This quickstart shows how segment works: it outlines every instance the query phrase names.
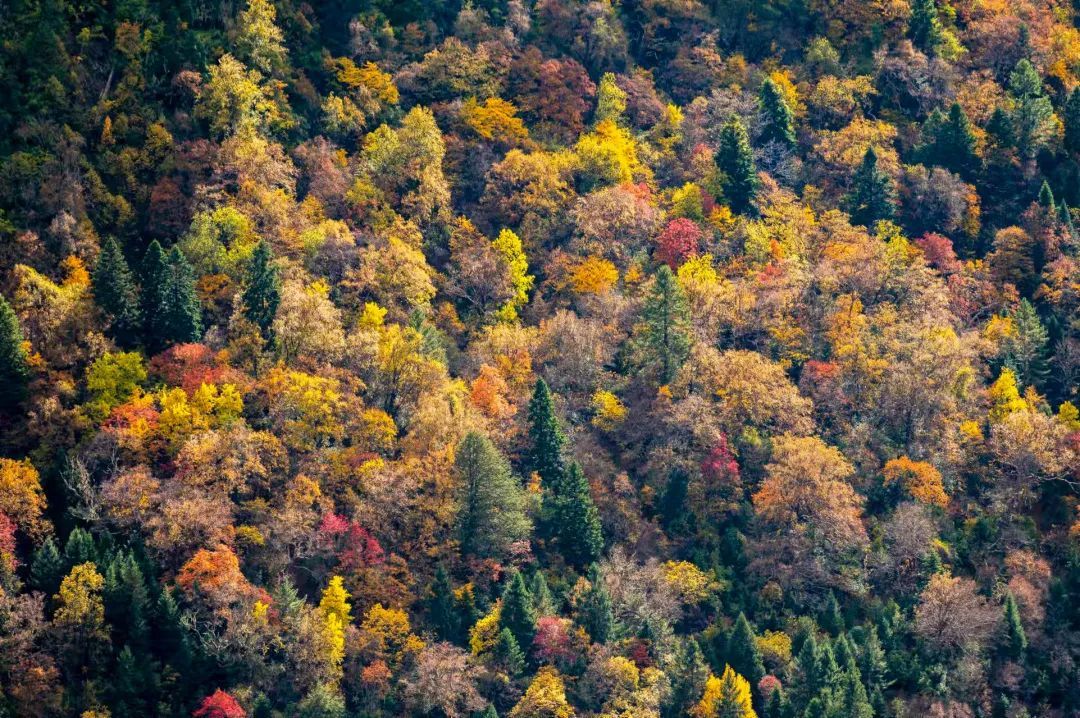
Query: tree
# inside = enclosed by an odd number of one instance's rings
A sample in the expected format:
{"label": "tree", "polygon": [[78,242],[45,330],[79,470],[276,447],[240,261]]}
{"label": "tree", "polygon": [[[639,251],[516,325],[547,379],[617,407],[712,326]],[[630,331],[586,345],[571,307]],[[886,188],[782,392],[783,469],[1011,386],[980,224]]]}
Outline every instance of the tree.
{"label": "tree", "polygon": [[538,474],[545,491],[553,491],[565,481],[566,467],[563,451],[566,441],[556,414],[552,394],[547,384],[542,378],[538,378],[528,408],[530,446],[529,457],[529,467]]}
{"label": "tree", "polygon": [[[670,668],[666,671],[671,678],[671,689],[667,698],[662,705],[661,715],[665,718],[683,718],[704,693],[709,674],[702,651],[697,641],[692,637],[683,637],[677,644]],[[775,718],[770,714],[769,718]]]}
{"label": "tree", "polygon": [[487,437],[472,431],[460,443],[454,460],[461,486],[457,523],[462,554],[483,558],[504,558],[508,556],[514,544],[528,539],[531,531],[531,523],[525,513],[523,490],[516,478],[512,476],[509,464]]}
{"label": "tree", "polygon": [[443,640],[457,642],[460,638],[461,628],[458,616],[453,588],[449,575],[441,564],[437,569],[427,602],[428,622],[434,629],[437,636]]}
{"label": "tree", "polygon": [[167,346],[168,327],[165,309],[168,299],[168,287],[170,276],[168,260],[160,243],[155,239],[149,246],[143,260],[141,269],[142,287],[141,297],[147,348],[154,352],[159,351]]}
{"label": "tree", "polygon": [[340,623],[342,627],[350,624],[352,620],[351,611],[351,604],[347,601],[350,597],[343,584],[342,576],[332,576],[319,602],[319,610],[326,616],[333,615]]}
{"label": "tree", "polygon": [[752,210],[759,184],[752,151],[746,129],[739,118],[733,116],[722,128],[716,160],[719,169],[723,175],[722,183],[724,195],[732,211],[737,214],[743,214]]}
{"label": "tree", "polygon": [[599,515],[593,500],[589,483],[580,466],[576,462],[570,465],[564,486],[545,496],[545,508],[555,529],[560,551],[569,563],[577,567],[583,567],[598,559],[603,549],[603,536]]}
{"label": "tree", "polygon": [[929,55],[934,55],[942,40],[942,28],[936,5],[936,0],[913,0],[911,7],[911,15],[909,23],[908,36],[916,47]]}
{"label": "tree", "polygon": [[655,254],[656,259],[667,265],[674,271],[689,258],[697,255],[703,234],[698,224],[686,218],[676,218],[669,222],[657,239]]}
{"label": "tree", "polygon": [[766,78],[762,84],[759,94],[759,112],[762,118],[761,143],[775,142],[788,149],[794,149],[796,141],[794,126],[794,115],[787,102],[776,83],[770,78]]}
{"label": "tree", "polygon": [[606,644],[614,635],[615,621],[611,599],[605,585],[598,565],[594,563],[590,567],[588,575],[589,587],[582,597],[578,608],[577,621],[595,643]]}
{"label": "tree", "polygon": [[0,294],[0,409],[12,409],[22,401],[26,394],[26,388],[30,374],[22,333],[15,313],[4,297]]}
{"label": "tree", "polygon": [[607,119],[619,125],[623,120],[623,116],[627,107],[627,93],[619,87],[613,73],[608,72],[602,76],[597,90],[597,103],[594,115],[594,124],[599,124]]}
{"label": "tree", "polygon": [[272,327],[281,299],[281,284],[278,269],[273,263],[272,250],[266,242],[262,241],[256,246],[248,269],[242,298],[245,316],[260,329],[264,338],[268,340],[272,338]]}
{"label": "tree", "polygon": [[927,161],[940,165],[956,173],[969,180],[973,177],[979,168],[980,160],[976,152],[976,139],[972,124],[960,104],[953,102],[947,117],[943,118],[939,115],[932,128],[933,136],[928,151]]}
{"label": "tree", "polygon": [[166,286],[164,311],[165,315],[165,337],[169,343],[182,343],[199,341],[202,332],[201,309],[198,297],[195,290],[195,279],[192,268],[180,250],[176,246],[170,251],[168,278]]}
{"label": "tree", "polygon": [[1066,149],[1074,153],[1080,153],[1080,88],[1075,88],[1068,94],[1063,113],[1064,137],[1064,145]]}
{"label": "tree", "polygon": [[746,678],[752,685],[756,686],[766,672],[756,637],[744,613],[740,612],[728,641],[725,653],[726,660],[735,671]]}
{"label": "tree", "polygon": [[847,199],[852,223],[865,226],[871,229],[880,221],[892,219],[894,214],[894,191],[892,179],[877,166],[877,154],[871,145],[866,151],[861,164],[854,174],[852,182],[852,190]]}
{"label": "tree", "polygon": [[639,335],[640,349],[643,355],[645,365],[655,371],[662,385],[672,381],[689,354],[691,339],[689,328],[689,312],[686,297],[668,265],[661,265],[657,271],[653,285],[642,309],[642,322]]}
{"label": "tree", "polygon": [[1005,635],[1004,640],[1006,653],[1012,660],[1023,662],[1028,645],[1027,637],[1020,617],[1020,613],[1014,595],[1010,592],[1006,595],[1004,616],[1005,622]]}
{"label": "tree", "polygon": [[283,33],[276,23],[276,7],[268,0],[249,0],[246,8],[240,12],[237,21],[237,34],[235,44],[241,58],[261,72],[270,75],[281,73],[287,66],[287,51],[283,43]]}
{"label": "tree", "polygon": [[550,667],[543,667],[536,675],[522,697],[510,712],[508,718],[574,718],[575,713],[571,705],[567,701],[564,682],[558,672]]}
{"label": "tree", "polygon": [[117,242],[110,238],[105,243],[99,255],[92,277],[92,288],[95,301],[109,319],[110,335],[121,344],[129,346],[135,339],[141,329],[141,315],[138,290],[131,271]]}
{"label": "tree", "polygon": [[1045,358],[1049,336],[1033,305],[1026,299],[1022,299],[1011,317],[1016,331],[1008,336],[1004,344],[1006,365],[1012,368],[1021,384],[1028,385],[1039,383],[1045,377],[1047,370]]}
{"label": "tree", "polygon": [[525,662],[525,656],[513,634],[508,628],[502,628],[492,652],[495,662],[510,676],[515,677],[520,675],[524,668]]}
{"label": "tree", "polygon": [[534,573],[530,586],[538,616],[542,617],[557,614],[558,611],[544,575],[542,571],[538,570]]}
{"label": "tree", "polygon": [[1032,158],[1052,138],[1056,129],[1053,107],[1049,98],[1045,96],[1041,79],[1035,67],[1027,58],[1023,58],[1017,64],[1009,78],[1009,92],[1015,100],[1015,108],[1012,116],[1017,148],[1023,158]]}
{"label": "tree", "polygon": [[212,694],[203,699],[199,707],[192,714],[194,718],[246,718],[246,713],[236,700],[230,695],[219,688]]}
{"label": "tree", "polygon": [[706,683],[704,693],[700,701],[690,712],[692,718],[758,718],[753,708],[749,682],[728,665],[726,665],[720,678],[711,675]]}
{"label": "tree", "polygon": [[921,596],[915,611],[914,630],[931,649],[943,653],[956,652],[966,647],[978,649],[993,634],[1002,614],[978,593],[975,581],[951,576],[947,573],[937,573],[931,577]]}
{"label": "tree", "polygon": [[520,647],[526,651],[531,647],[536,630],[537,616],[531,593],[528,589],[521,572],[515,572],[503,592],[500,616],[500,627],[509,630]]}

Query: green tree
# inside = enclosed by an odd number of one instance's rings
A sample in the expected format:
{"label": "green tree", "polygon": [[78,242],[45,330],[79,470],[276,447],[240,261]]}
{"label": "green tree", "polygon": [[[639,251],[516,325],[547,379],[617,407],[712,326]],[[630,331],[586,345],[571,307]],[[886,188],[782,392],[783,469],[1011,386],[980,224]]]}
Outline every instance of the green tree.
{"label": "green tree", "polygon": [[738,214],[748,213],[752,208],[759,184],[751,147],[745,125],[734,115],[722,128],[716,159],[717,165],[723,175],[722,183],[724,195],[732,211]]}
{"label": "green tree", "polygon": [[201,308],[195,288],[195,277],[191,266],[178,248],[174,247],[169,254],[168,280],[166,285],[164,313],[165,317],[166,340],[170,343],[198,342],[202,334]]}
{"label": "green tree", "polygon": [[1064,136],[1064,147],[1072,153],[1080,153],[1080,87],[1073,89],[1069,94],[1064,107],[1063,114]]}
{"label": "green tree", "polygon": [[1027,299],[1022,299],[1011,316],[1016,330],[1005,342],[1005,364],[1013,369],[1022,384],[1029,385],[1038,383],[1047,375],[1046,352],[1049,336],[1034,307]]}
{"label": "green tree", "polygon": [[914,0],[911,4],[911,16],[909,21],[908,36],[916,47],[929,55],[934,55],[942,40],[942,29],[935,0]]}
{"label": "green tree", "polygon": [[752,628],[744,613],[740,612],[728,639],[725,653],[726,661],[735,671],[746,678],[755,688],[765,673],[764,663]]}
{"label": "green tree", "polygon": [[476,432],[471,432],[460,442],[454,464],[462,487],[457,520],[460,544],[463,554],[484,558],[506,558],[513,543],[527,539],[531,531],[531,523],[525,513],[524,491],[511,472],[510,465],[488,438]]}
{"label": "green tree", "polygon": [[682,637],[677,643],[670,667],[665,671],[671,680],[671,688],[661,710],[661,718],[684,718],[692,706],[703,694],[709,671],[699,644],[693,637]]}
{"label": "green tree", "polygon": [[23,346],[23,337],[16,314],[4,297],[0,294],[0,410],[13,408],[25,398],[30,372],[26,352]]}
{"label": "green tree", "polygon": [[144,257],[141,269],[142,279],[142,291],[141,296],[146,344],[153,353],[166,347],[168,332],[166,314],[164,310],[167,304],[170,269],[166,255],[159,242],[155,240],[150,244]]}
{"label": "green tree", "polygon": [[776,142],[789,149],[794,149],[796,141],[794,126],[794,115],[776,83],[770,78],[766,78],[761,86],[759,94],[759,110],[762,120],[761,143]]}
{"label": "green tree", "polygon": [[593,121],[598,124],[603,121],[608,120],[621,125],[627,106],[627,93],[616,84],[616,79],[613,73],[608,72],[602,76],[597,90],[597,104]]}
{"label": "green tree", "polygon": [[538,616],[547,616],[556,615],[558,611],[551,593],[548,584],[542,571],[536,570],[530,583],[530,590],[533,595],[534,603]]}
{"label": "green tree", "polygon": [[937,115],[935,122],[927,121],[933,135],[926,158],[929,163],[940,165],[970,180],[979,169],[980,161],[976,151],[976,139],[972,125],[960,104],[954,102],[951,107],[947,116]]}
{"label": "green tree", "polygon": [[259,242],[253,253],[247,274],[242,298],[245,316],[260,329],[264,338],[268,340],[272,340],[272,326],[281,298],[281,282],[278,270],[273,261],[272,251],[266,242]]}
{"label": "green tree", "polygon": [[99,254],[92,276],[92,290],[95,301],[105,314],[109,321],[109,335],[122,345],[129,346],[138,335],[141,328],[141,317],[139,293],[133,275],[119,246],[115,240],[108,238]]}
{"label": "green tree", "polygon": [[603,537],[601,524],[598,512],[593,500],[589,484],[580,466],[576,462],[570,465],[564,489],[548,496],[552,505],[550,514],[555,527],[559,548],[565,559],[573,566],[583,567],[599,558],[603,548]]}
{"label": "green tree", "polygon": [[668,384],[673,380],[689,353],[691,343],[689,310],[686,298],[670,268],[665,264],[658,268],[653,285],[642,309],[642,324],[639,339],[645,365],[656,372],[661,383]]}
{"label": "green tree", "polygon": [[509,630],[520,648],[526,652],[531,646],[536,630],[537,616],[532,596],[520,572],[514,572],[502,595],[502,604],[500,616],[500,628]]}
{"label": "green tree", "polygon": [[1005,607],[1005,653],[1013,660],[1019,662],[1023,661],[1027,650],[1028,642],[1015,599],[1011,592],[1006,595]]}
{"label": "green tree", "polygon": [[539,475],[545,491],[552,490],[564,483],[566,474],[566,466],[563,453],[566,440],[555,412],[553,397],[547,384],[543,379],[538,378],[528,408],[530,442],[529,467]]}
{"label": "green tree", "polygon": [[57,591],[66,569],[64,560],[52,536],[49,536],[41,546],[34,551],[30,569],[30,585],[35,589],[47,595],[52,595]]}
{"label": "green tree", "polygon": [[830,591],[820,618],[820,625],[831,634],[835,636],[840,636],[845,629],[845,624],[841,608],[834,592]]}
{"label": "green tree", "polygon": [[1041,79],[1033,64],[1025,58],[1018,62],[1009,79],[1009,92],[1015,103],[1012,117],[1017,148],[1023,157],[1034,157],[1038,150],[1047,143],[1054,133],[1053,107],[1049,98],[1045,96]]}
{"label": "green tree", "polygon": [[892,179],[878,167],[876,153],[871,145],[867,150],[860,166],[856,171],[853,177],[852,191],[848,197],[849,210],[852,223],[873,229],[877,222],[892,219],[894,215],[894,195]]}
{"label": "green tree", "polygon": [[453,587],[449,575],[443,567],[439,566],[436,571],[427,603],[427,609],[428,621],[439,638],[446,641],[459,642],[461,635]]}
{"label": "green tree", "polygon": [[605,644],[614,637],[615,621],[612,603],[598,565],[594,563],[590,567],[588,575],[589,587],[581,599],[577,614],[577,621],[595,643]]}
{"label": "green tree", "polygon": [[493,650],[493,656],[496,662],[510,677],[515,677],[523,673],[525,662],[525,656],[517,640],[509,629],[503,628],[500,632]]}

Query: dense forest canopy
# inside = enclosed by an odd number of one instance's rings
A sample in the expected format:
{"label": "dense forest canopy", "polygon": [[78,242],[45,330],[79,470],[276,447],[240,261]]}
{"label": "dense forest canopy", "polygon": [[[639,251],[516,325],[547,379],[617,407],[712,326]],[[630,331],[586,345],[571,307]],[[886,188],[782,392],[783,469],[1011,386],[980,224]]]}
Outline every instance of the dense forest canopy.
{"label": "dense forest canopy", "polygon": [[0,17],[0,717],[381,718],[1067,718],[1080,714],[1080,7],[1065,0],[118,0],[6,0]]}

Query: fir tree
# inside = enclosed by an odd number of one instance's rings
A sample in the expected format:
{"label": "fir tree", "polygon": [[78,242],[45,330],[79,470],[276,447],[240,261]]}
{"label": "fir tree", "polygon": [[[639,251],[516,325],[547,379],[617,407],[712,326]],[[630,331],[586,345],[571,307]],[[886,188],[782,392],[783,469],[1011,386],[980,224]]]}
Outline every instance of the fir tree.
{"label": "fir tree", "polygon": [[684,637],[678,642],[670,668],[666,673],[671,679],[671,688],[663,705],[661,714],[663,718],[683,718],[694,703],[702,696],[709,673],[705,660],[698,642],[692,637]]}
{"label": "fir tree", "polygon": [[438,566],[430,591],[430,596],[427,602],[428,620],[438,637],[443,640],[457,643],[460,639],[460,629],[457,617],[456,603],[452,585],[449,575],[442,566]]}
{"label": "fir tree", "polygon": [[516,639],[509,629],[503,628],[500,632],[493,650],[493,656],[497,665],[503,668],[509,676],[516,677],[523,672],[525,664],[525,656]]}
{"label": "fir tree", "polygon": [[612,603],[597,565],[593,564],[590,568],[588,578],[590,586],[582,598],[577,614],[577,621],[595,643],[605,644],[613,637],[615,625]]}
{"label": "fir tree", "polygon": [[1006,595],[1005,608],[1005,651],[1009,658],[1018,662],[1023,662],[1028,643],[1014,596],[1011,592]]}
{"label": "fir tree", "polygon": [[65,571],[73,566],[88,562],[97,562],[98,555],[93,536],[87,531],[81,528],[75,528],[69,535],[64,551],[64,556],[66,564]]}
{"label": "fir tree", "polygon": [[767,718],[787,718],[790,714],[790,704],[782,687],[776,687],[768,698],[765,714]]}
{"label": "fir tree", "polygon": [[48,596],[55,595],[66,572],[65,562],[52,536],[49,536],[39,548],[34,551],[30,572],[31,576],[30,583],[32,587]]}
{"label": "fir tree", "polygon": [[751,684],[756,687],[758,683],[765,674],[765,670],[761,654],[752,628],[744,613],[740,612],[736,620],[725,650],[726,661],[735,671],[749,680]]}
{"label": "fir tree", "polygon": [[834,655],[838,665],[846,669],[851,668],[858,671],[855,661],[855,655],[851,643],[846,634],[841,633],[835,640],[833,644]]}
{"label": "fir tree", "polygon": [[840,714],[847,718],[874,718],[874,713],[867,696],[866,689],[859,678],[857,669],[853,672],[844,672],[839,680],[838,690]]}
{"label": "fir tree", "polygon": [[165,314],[166,340],[171,343],[195,342],[200,339],[202,330],[201,315],[201,308],[195,289],[195,281],[193,269],[178,247],[174,247],[169,254],[169,267],[166,294]]}
{"label": "fir tree", "polygon": [[499,718],[498,712],[493,705],[489,704],[484,710],[484,711],[480,713],[478,718]]}
{"label": "fir tree", "polygon": [[553,496],[554,507],[551,513],[555,527],[560,551],[568,563],[576,567],[583,567],[599,558],[603,548],[603,537],[599,514],[593,501],[589,484],[579,465],[575,462],[570,467],[564,494]]}
{"label": "fir tree", "polygon": [[511,472],[510,465],[488,438],[476,432],[471,432],[459,443],[455,464],[462,488],[457,520],[460,545],[463,554],[483,558],[501,558],[506,556],[515,542],[527,539],[531,531],[531,523],[524,511],[525,493]]}
{"label": "fir tree", "polygon": [[935,0],[913,0],[911,7],[911,16],[909,22],[908,36],[916,47],[929,55],[934,55],[942,40],[942,29]]}
{"label": "fir tree", "polygon": [[794,129],[794,116],[792,111],[777,85],[771,78],[767,78],[762,84],[759,94],[759,110],[762,120],[761,143],[775,142],[789,149],[795,149],[796,137]]}
{"label": "fir tree", "polygon": [[879,639],[876,627],[872,626],[866,632],[865,637],[860,648],[858,659],[859,668],[865,682],[872,692],[884,690],[887,684],[888,665],[885,652]]}
{"label": "fir tree", "polygon": [[92,290],[95,301],[105,314],[109,321],[109,335],[120,344],[130,346],[141,329],[141,320],[140,299],[133,275],[119,246],[115,240],[108,239],[102,248],[92,275]]}
{"label": "fir tree", "polygon": [[820,626],[834,636],[840,635],[845,629],[845,624],[840,606],[834,592],[830,591],[824,607],[820,616]]}
{"label": "fir tree", "polygon": [[531,647],[536,628],[537,616],[531,593],[528,589],[520,572],[515,572],[502,594],[502,604],[500,618],[500,628],[508,629],[515,639],[522,650],[526,651]]}
{"label": "fir tree", "polygon": [[542,571],[536,570],[531,581],[530,590],[533,596],[534,602],[538,616],[547,616],[556,615],[558,611],[544,575]]}
{"label": "fir tree", "polygon": [[716,160],[718,167],[723,175],[723,187],[724,195],[732,211],[738,214],[743,214],[752,210],[759,184],[751,147],[745,126],[734,116],[722,127]]}
{"label": "fir tree", "polygon": [[153,680],[151,669],[146,660],[137,657],[129,646],[124,646],[119,655],[113,673],[114,677],[109,687],[113,699],[111,703],[113,718],[137,718],[147,715],[146,698]]}
{"label": "fir tree", "polygon": [[1046,180],[1044,180],[1041,185],[1037,198],[1037,202],[1039,206],[1045,209],[1055,209],[1055,201],[1052,189],[1051,188]]}
{"label": "fir tree", "polygon": [[1045,360],[1046,350],[1049,340],[1049,335],[1033,305],[1026,299],[1022,299],[1011,317],[1016,331],[1008,338],[1005,344],[1006,353],[1005,362],[1016,374],[1021,383],[1025,385],[1037,384],[1044,379],[1048,371]]}
{"label": "fir tree", "polygon": [[242,297],[245,316],[261,330],[264,339],[272,340],[272,326],[280,301],[281,284],[278,269],[273,263],[272,251],[266,241],[262,241],[256,246],[247,272],[244,291]]}
{"label": "fir tree", "polygon": [[660,501],[659,511],[662,524],[669,535],[677,535],[686,531],[689,521],[689,512],[686,504],[690,475],[683,467],[674,467],[669,473],[668,481]]}
{"label": "fir tree", "polygon": [[1064,145],[1067,150],[1074,153],[1080,153],[1080,87],[1076,87],[1069,94],[1063,112],[1064,138]]}
{"label": "fir tree", "polygon": [[566,439],[562,432],[555,411],[553,398],[547,383],[540,377],[536,382],[528,409],[530,441],[529,467],[539,475],[545,491],[557,491],[565,481],[566,469],[563,452]]}
{"label": "fir tree", "polygon": [[1009,79],[1009,91],[1014,100],[1015,106],[1012,116],[1015,132],[1016,146],[1022,157],[1033,158],[1053,129],[1053,107],[1049,98],[1045,96],[1041,78],[1034,65],[1025,57],[1018,62]]}
{"label": "fir tree", "polygon": [[149,245],[142,264],[142,291],[141,295],[146,343],[152,352],[157,352],[167,346],[169,334],[167,314],[165,310],[168,300],[168,289],[170,277],[170,267],[165,254],[160,244],[155,240]]}
{"label": "fir tree", "polygon": [[4,297],[0,294],[0,411],[13,408],[25,398],[30,371],[23,343],[24,339],[15,313]]}
{"label": "fir tree", "polygon": [[150,599],[142,571],[132,555],[125,553],[117,553],[109,563],[105,572],[104,602],[106,611],[106,617],[114,631],[114,640],[128,644],[142,651],[147,645],[149,625]]}
{"label": "fir tree", "polygon": [[893,188],[891,178],[878,168],[876,153],[871,145],[867,150],[860,166],[854,173],[852,191],[848,198],[849,209],[852,223],[865,226],[872,231],[878,221],[893,219],[894,212]]}
{"label": "fir tree", "polygon": [[691,343],[689,328],[689,312],[685,296],[670,268],[665,264],[659,267],[656,273],[655,281],[642,309],[643,331],[640,337],[641,350],[645,357],[646,364],[655,370],[662,384],[669,384],[675,377],[688,355]]}
{"label": "fir tree", "polygon": [[960,104],[953,102],[948,115],[938,127],[934,140],[932,161],[970,180],[979,168],[979,160],[976,150],[976,138],[970,121]]}
{"label": "fir tree", "polygon": [[995,109],[987,123],[986,128],[987,132],[999,147],[1004,148],[1008,148],[1013,147],[1016,141],[1011,119],[1003,108],[999,107]]}

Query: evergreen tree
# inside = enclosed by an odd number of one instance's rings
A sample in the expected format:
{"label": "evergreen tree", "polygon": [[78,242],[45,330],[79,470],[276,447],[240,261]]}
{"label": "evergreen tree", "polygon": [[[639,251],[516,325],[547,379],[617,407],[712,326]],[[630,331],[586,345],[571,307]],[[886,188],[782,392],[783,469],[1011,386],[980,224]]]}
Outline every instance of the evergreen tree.
{"label": "evergreen tree", "polygon": [[661,718],[683,718],[694,703],[702,696],[709,673],[699,643],[692,637],[683,637],[677,644],[670,668],[666,672],[671,680],[671,688],[661,710]]}
{"label": "evergreen tree", "polygon": [[49,536],[39,548],[34,551],[30,572],[30,586],[48,596],[56,594],[66,570],[65,562],[52,536]]}
{"label": "evergreen tree", "polygon": [[533,596],[534,602],[538,616],[549,616],[556,615],[558,612],[553,598],[544,575],[542,571],[536,570],[531,581],[530,590]]}
{"label": "evergreen tree", "polygon": [[841,608],[834,592],[830,591],[819,620],[820,626],[834,636],[840,635],[845,629],[845,624]]}
{"label": "evergreen tree", "polygon": [[23,337],[16,314],[3,296],[0,294],[0,411],[15,408],[25,397],[30,371],[25,350],[23,346]]}
{"label": "evergreen tree", "polygon": [[1037,198],[1037,202],[1039,206],[1045,209],[1055,209],[1055,201],[1052,189],[1051,188],[1046,180],[1044,180],[1041,185]]}
{"label": "evergreen tree", "polygon": [[788,718],[791,712],[790,704],[782,687],[776,687],[769,697],[765,713],[767,718]]}
{"label": "evergreen tree", "polygon": [[88,562],[97,562],[98,558],[97,550],[93,536],[87,531],[81,528],[75,528],[69,535],[64,551],[65,565],[65,573],[70,567]]}
{"label": "evergreen tree", "polygon": [[500,620],[500,627],[509,630],[522,650],[526,651],[531,647],[536,628],[537,616],[531,593],[528,589],[520,572],[515,572],[503,592]]}
{"label": "evergreen tree", "polygon": [[740,612],[736,620],[725,650],[726,661],[735,671],[749,680],[752,686],[756,687],[758,683],[765,674],[765,670],[760,650],[758,646],[754,632],[744,613]]}
{"label": "evergreen tree", "polygon": [[942,119],[937,125],[929,159],[932,163],[940,165],[970,180],[978,170],[980,162],[976,150],[976,138],[970,121],[960,104],[953,102],[947,117]]}
{"label": "evergreen tree", "polygon": [[1016,141],[1011,119],[1003,108],[999,107],[995,109],[987,123],[986,128],[987,132],[997,145],[1002,148],[1008,148],[1013,147]]}
{"label": "evergreen tree", "polygon": [[489,704],[484,710],[483,712],[479,714],[479,718],[499,718],[498,712],[493,705]]}
{"label": "evergreen tree", "polygon": [[482,558],[504,558],[515,542],[527,539],[531,531],[531,523],[525,513],[525,501],[524,492],[518,481],[512,475],[510,465],[488,438],[476,432],[470,432],[459,444],[455,461],[455,466],[462,486],[457,521],[462,554]]}
{"label": "evergreen tree", "polygon": [[667,532],[671,535],[677,535],[686,531],[689,521],[689,513],[686,501],[689,485],[690,475],[684,468],[677,466],[670,471],[667,484],[660,500],[659,512],[662,524]]}
{"label": "evergreen tree", "polygon": [[551,513],[555,527],[560,551],[568,563],[576,567],[583,567],[599,558],[603,549],[603,537],[600,518],[592,497],[589,483],[579,465],[575,462],[570,467],[564,494],[553,496],[554,507]]}
{"label": "evergreen tree", "polygon": [[114,677],[109,688],[113,698],[111,702],[113,718],[138,718],[148,715],[146,698],[153,686],[152,666],[145,660],[136,656],[129,646],[124,646],[119,655],[113,673]]}
{"label": "evergreen tree", "polygon": [[723,193],[733,213],[743,214],[752,210],[759,184],[751,147],[745,126],[734,116],[722,127],[716,160],[718,167],[723,175]]}
{"label": "evergreen tree", "polygon": [[1011,316],[1016,332],[1008,338],[1005,344],[1006,353],[1005,362],[1013,370],[1022,384],[1029,385],[1040,383],[1048,372],[1045,359],[1049,336],[1034,307],[1027,299],[1022,299]]}
{"label": "evergreen tree", "polygon": [[1016,145],[1022,157],[1033,158],[1053,132],[1053,107],[1049,98],[1045,96],[1041,78],[1034,65],[1025,57],[1018,62],[1009,79],[1009,91],[1013,98],[1015,106],[1012,116],[1015,133]]}
{"label": "evergreen tree", "polygon": [[169,265],[165,311],[166,340],[171,343],[197,342],[202,334],[201,307],[195,289],[195,279],[193,269],[178,247],[174,247],[169,254]]}
{"label": "evergreen tree", "polygon": [[942,29],[935,0],[913,0],[911,4],[911,16],[909,22],[908,36],[916,47],[929,55],[934,55],[942,40]]}
{"label": "evergreen tree", "polygon": [[438,566],[430,592],[431,594],[427,602],[428,620],[438,637],[442,640],[453,642],[458,642],[460,638],[460,628],[457,618],[456,604],[453,589],[449,575],[442,566]]}
{"label": "evergreen tree", "polygon": [[529,455],[529,467],[539,475],[545,492],[558,490],[565,481],[566,467],[563,455],[563,451],[566,440],[562,432],[555,411],[553,397],[547,384],[542,378],[538,378],[528,407],[529,429],[531,444]]}
{"label": "evergreen tree", "polygon": [[867,150],[860,166],[853,177],[852,193],[847,197],[852,224],[862,225],[872,230],[878,221],[891,220],[894,215],[893,187],[891,178],[878,168],[876,153],[871,145]]}
{"label": "evergreen tree", "polygon": [[142,571],[132,555],[122,552],[116,554],[108,564],[105,573],[104,601],[107,619],[113,627],[115,641],[125,643],[141,652],[147,647],[149,626],[150,598]]}
{"label": "evergreen tree", "polygon": [[170,277],[170,269],[168,260],[160,244],[155,240],[149,245],[142,264],[142,291],[141,295],[146,343],[151,352],[156,352],[166,347],[169,335],[166,308],[168,300],[168,289]]}
{"label": "evergreen tree", "polygon": [[141,329],[141,315],[139,294],[133,275],[119,246],[115,240],[108,239],[102,248],[92,275],[92,290],[95,301],[105,314],[109,321],[109,335],[120,344],[130,346]]}
{"label": "evergreen tree", "polygon": [[833,643],[833,648],[835,657],[837,664],[845,669],[852,668],[850,669],[858,670],[855,660],[855,655],[851,643],[846,634],[841,633]]}
{"label": "evergreen tree", "polygon": [[1064,145],[1067,150],[1074,153],[1080,153],[1080,86],[1072,90],[1068,96],[1063,112],[1064,138]]}
{"label": "evergreen tree", "polygon": [[860,671],[866,684],[872,692],[877,691],[883,691],[887,684],[888,665],[885,652],[878,637],[877,627],[871,626],[866,632],[865,637],[860,648],[858,659]]}
{"label": "evergreen tree", "polygon": [[523,672],[525,664],[525,656],[514,636],[509,629],[503,628],[500,632],[493,650],[493,656],[497,665],[503,668],[509,676],[516,677]]}
{"label": "evergreen tree", "polygon": [[242,297],[245,316],[260,329],[264,338],[268,340],[272,339],[272,326],[280,301],[281,284],[278,269],[273,263],[272,251],[266,241],[262,241],[256,246],[247,272],[244,291]]}
{"label": "evergreen tree", "polygon": [[762,84],[759,94],[759,110],[762,120],[761,143],[775,142],[789,149],[795,149],[796,137],[794,129],[794,116],[792,111],[777,85],[771,78],[767,78]]}
{"label": "evergreen tree", "polygon": [[1006,595],[1005,608],[1005,651],[1009,658],[1021,663],[1024,659],[1028,644],[1026,634],[1022,624],[1018,608],[1014,597],[1011,592]]}
{"label": "evergreen tree", "polygon": [[801,693],[807,700],[825,686],[825,681],[821,671],[819,649],[815,636],[811,632],[803,642],[798,652],[797,659],[797,664],[802,677],[801,688]]}
{"label": "evergreen tree", "polygon": [[646,364],[656,371],[662,384],[668,384],[673,380],[689,353],[691,342],[689,327],[689,313],[687,301],[671,270],[665,263],[657,269],[655,280],[642,310],[643,332],[640,337],[641,350],[645,357]]}
{"label": "evergreen tree", "polygon": [[855,669],[853,672],[844,672],[839,680],[837,691],[839,698],[838,702],[840,710],[839,714],[847,718],[874,718],[874,712],[868,699],[866,691]]}
{"label": "evergreen tree", "polygon": [[577,614],[577,621],[595,643],[605,644],[612,639],[615,630],[612,602],[605,586],[598,566],[594,563],[589,570],[588,578],[590,586],[582,598]]}

